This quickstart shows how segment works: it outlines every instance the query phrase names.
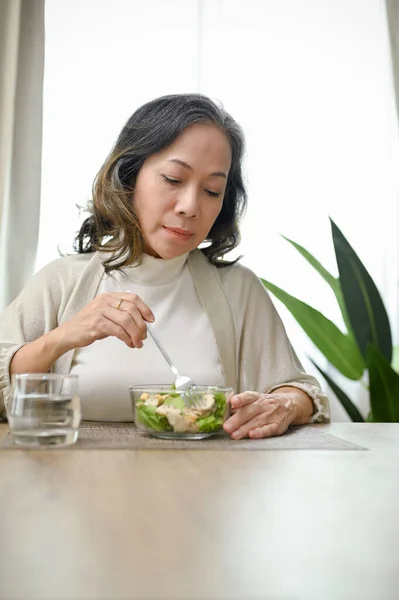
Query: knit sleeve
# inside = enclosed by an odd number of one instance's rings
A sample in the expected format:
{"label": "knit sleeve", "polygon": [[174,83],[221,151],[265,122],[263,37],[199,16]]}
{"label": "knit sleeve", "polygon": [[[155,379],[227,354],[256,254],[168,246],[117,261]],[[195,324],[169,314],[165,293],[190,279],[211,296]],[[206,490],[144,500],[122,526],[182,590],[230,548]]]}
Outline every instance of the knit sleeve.
{"label": "knit sleeve", "polygon": [[314,377],[306,373],[289,341],[283,324],[271,300],[269,294],[254,273],[241,265],[236,265],[225,277],[225,288],[229,298],[233,313],[236,332],[237,360],[239,375],[239,392],[251,390],[269,393],[280,387],[291,386],[303,390],[311,399],[315,408],[310,422],[316,423],[330,422],[329,403],[318,382]]}
{"label": "knit sleeve", "polygon": [[62,259],[58,259],[37,273],[28,283],[18,296],[0,315],[0,416],[4,418],[11,397],[10,364],[15,353],[25,344],[38,338],[45,333],[56,327],[58,323],[58,314],[63,294],[61,281],[59,274],[62,269]]}
{"label": "knit sleeve", "polygon": [[6,418],[6,411],[10,404],[11,396],[11,385],[9,367],[12,359],[15,354],[24,344],[2,344],[0,348],[0,419]]}

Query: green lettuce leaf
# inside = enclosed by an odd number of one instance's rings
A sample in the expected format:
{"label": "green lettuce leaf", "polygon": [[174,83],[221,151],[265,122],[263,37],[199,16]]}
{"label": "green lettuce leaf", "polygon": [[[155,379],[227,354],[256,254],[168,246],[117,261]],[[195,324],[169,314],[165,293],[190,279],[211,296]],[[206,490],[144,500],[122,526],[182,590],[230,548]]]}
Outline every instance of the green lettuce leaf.
{"label": "green lettuce leaf", "polygon": [[156,409],[154,406],[140,405],[136,405],[136,411],[137,419],[148,428],[157,431],[170,431],[172,428],[169,423],[166,417],[161,415],[156,414]]}
{"label": "green lettuce leaf", "polygon": [[207,432],[207,433],[219,430],[223,424],[223,418],[216,418],[214,414],[209,416],[198,419],[196,423],[200,432]]}
{"label": "green lettuce leaf", "polygon": [[183,398],[180,394],[169,394],[166,398],[164,402],[165,405],[169,405],[180,410],[181,412],[185,407],[185,402]]}
{"label": "green lettuce leaf", "polygon": [[220,392],[216,392],[214,393],[213,393],[215,401],[216,407],[216,408],[213,414],[216,419],[223,419],[225,414],[226,406],[226,396],[224,393]]}

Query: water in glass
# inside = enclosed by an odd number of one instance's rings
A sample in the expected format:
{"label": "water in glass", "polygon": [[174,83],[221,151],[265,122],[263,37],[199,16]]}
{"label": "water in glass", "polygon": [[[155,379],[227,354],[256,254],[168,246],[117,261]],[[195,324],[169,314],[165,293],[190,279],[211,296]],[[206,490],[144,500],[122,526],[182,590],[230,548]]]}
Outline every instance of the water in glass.
{"label": "water in glass", "polygon": [[77,376],[54,374],[25,374],[13,376],[13,393],[11,405],[8,415],[9,425],[17,444],[33,447],[44,446],[62,446],[73,444],[77,439],[79,426],[81,418],[80,402],[77,392]]}

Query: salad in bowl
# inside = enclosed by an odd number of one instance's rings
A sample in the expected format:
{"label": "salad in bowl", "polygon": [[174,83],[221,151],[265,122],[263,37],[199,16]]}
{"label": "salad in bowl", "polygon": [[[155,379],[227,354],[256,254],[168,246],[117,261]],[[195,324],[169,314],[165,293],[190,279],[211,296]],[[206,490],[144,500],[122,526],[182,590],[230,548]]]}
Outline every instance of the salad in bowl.
{"label": "salad in bowl", "polygon": [[186,390],[177,390],[170,385],[142,385],[140,386],[130,386],[130,391],[135,423],[139,432],[150,434],[156,437],[169,438],[203,439],[221,431],[225,420],[229,415],[229,404],[227,400],[233,389],[228,387],[208,386],[193,386]]}

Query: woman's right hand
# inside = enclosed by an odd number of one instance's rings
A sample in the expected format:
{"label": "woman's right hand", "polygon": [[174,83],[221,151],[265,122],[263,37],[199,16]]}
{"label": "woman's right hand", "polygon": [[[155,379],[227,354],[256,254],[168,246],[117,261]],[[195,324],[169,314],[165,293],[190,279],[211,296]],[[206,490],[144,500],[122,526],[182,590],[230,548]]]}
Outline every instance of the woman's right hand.
{"label": "woman's right hand", "polygon": [[111,336],[115,336],[131,348],[142,348],[143,340],[147,337],[146,322],[154,322],[154,315],[150,309],[137,294],[125,292],[110,292],[101,294],[90,302],[73,317],[58,327],[56,331],[61,345],[67,349],[89,346],[95,341]]}

